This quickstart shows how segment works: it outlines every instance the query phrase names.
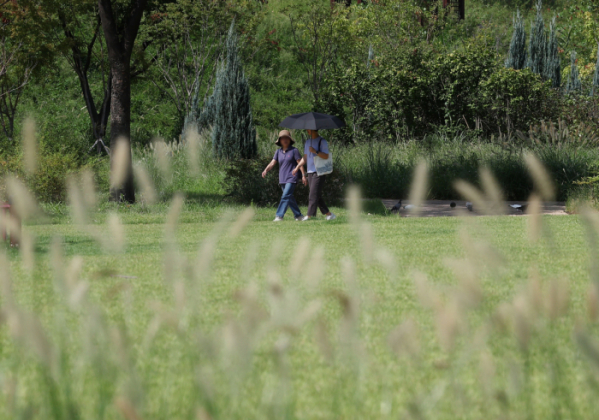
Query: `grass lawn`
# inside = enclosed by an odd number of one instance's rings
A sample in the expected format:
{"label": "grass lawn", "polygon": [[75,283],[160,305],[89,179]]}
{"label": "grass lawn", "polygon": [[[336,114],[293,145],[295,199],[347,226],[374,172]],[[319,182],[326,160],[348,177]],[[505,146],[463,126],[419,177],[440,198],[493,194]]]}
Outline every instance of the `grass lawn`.
{"label": "grass lawn", "polygon": [[[35,269],[28,273],[17,250],[7,250],[18,316],[3,312],[9,326],[0,330],[0,384],[6,389],[0,398],[1,418],[77,419],[186,419],[368,419],[391,418],[471,419],[490,418],[597,418],[596,389],[588,385],[596,370],[577,341],[592,346],[597,329],[587,315],[587,293],[590,282],[586,225],[576,216],[544,216],[542,237],[537,243],[529,241],[529,217],[434,218],[418,219],[363,214],[361,221],[350,223],[346,209],[333,209],[340,216],[334,221],[295,222],[292,218],[273,224],[274,210],[261,208],[242,230],[232,227],[243,208],[184,206],[173,239],[166,208],[118,210],[126,237],[123,253],[111,253],[65,216],[53,218],[54,223],[30,225],[26,230],[35,237]],[[96,216],[96,227],[116,245],[119,235],[110,236],[103,213]],[[37,315],[47,331],[48,343],[23,310]],[[4,308],[14,306],[5,287],[2,291]],[[62,237],[62,258],[52,241]],[[218,222],[230,210],[232,221]],[[427,276],[428,282],[414,274],[415,269]]]}

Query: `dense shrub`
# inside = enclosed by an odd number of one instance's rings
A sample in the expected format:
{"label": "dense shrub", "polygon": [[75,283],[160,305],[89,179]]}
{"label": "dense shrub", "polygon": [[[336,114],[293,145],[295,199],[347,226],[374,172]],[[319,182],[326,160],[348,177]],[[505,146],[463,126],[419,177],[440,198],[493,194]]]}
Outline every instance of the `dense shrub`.
{"label": "dense shrub", "polygon": [[376,67],[368,67],[361,63],[357,63],[340,72],[329,75],[326,94],[320,107],[323,111],[343,116],[349,124],[342,137],[347,142],[379,138],[396,139],[417,137],[436,131],[441,127],[456,127],[462,130],[477,127],[481,128],[487,133],[508,132],[518,129],[524,130],[542,120],[555,120],[559,116],[560,98],[556,91],[529,70],[516,70],[504,68],[498,55],[489,48],[474,43],[462,49],[444,55],[421,49],[401,53]]}
{"label": "dense shrub", "polygon": [[538,75],[534,74],[528,69],[518,70],[507,68],[499,68],[485,80],[480,83],[478,94],[470,104],[474,113],[478,115],[485,131],[495,133],[500,132],[513,132],[517,130],[526,131],[532,124],[536,124],[543,120],[558,120],[560,109],[560,101],[558,92],[551,88],[550,82],[544,82]]}
{"label": "dense shrub", "polygon": [[[40,153],[38,160],[38,168],[35,174],[31,175],[25,174],[22,165],[22,156],[17,154],[0,157],[0,178],[10,175],[23,179],[31,191],[40,202],[66,202],[66,181],[68,176],[83,170],[91,170],[95,175],[96,182],[101,190],[107,190],[109,179],[109,163],[107,158],[91,158],[86,162],[82,163],[75,154],[52,152],[54,153]],[[2,190],[0,199],[5,199],[5,192]]]}

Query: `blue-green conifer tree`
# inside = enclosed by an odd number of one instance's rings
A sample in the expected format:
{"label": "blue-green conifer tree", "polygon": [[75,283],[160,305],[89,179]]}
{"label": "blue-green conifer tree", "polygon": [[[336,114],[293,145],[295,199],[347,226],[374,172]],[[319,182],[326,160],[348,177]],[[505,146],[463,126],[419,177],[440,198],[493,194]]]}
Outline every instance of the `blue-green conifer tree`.
{"label": "blue-green conifer tree", "polygon": [[505,63],[506,68],[511,68],[519,70],[525,67],[527,58],[526,43],[526,33],[524,27],[523,19],[518,8],[517,14],[513,21],[514,30],[509,48],[508,57]]}
{"label": "blue-green conifer tree", "polygon": [[558,89],[561,85],[561,63],[559,55],[556,21],[555,16],[550,23],[550,32],[547,47],[546,58],[544,68],[544,78],[548,80],[552,80],[552,86]]}
{"label": "blue-green conifer tree", "polygon": [[547,43],[544,24],[544,20],[542,14],[542,0],[538,0],[536,8],[537,13],[534,20],[531,25],[531,31],[529,45],[527,67],[534,73],[542,76],[544,75],[544,71],[546,56],[546,43]]}
{"label": "blue-green conifer tree", "polygon": [[580,92],[582,89],[582,85],[579,73],[576,62],[576,52],[572,51],[571,54],[571,63],[570,74],[566,86],[566,93],[571,94]]}

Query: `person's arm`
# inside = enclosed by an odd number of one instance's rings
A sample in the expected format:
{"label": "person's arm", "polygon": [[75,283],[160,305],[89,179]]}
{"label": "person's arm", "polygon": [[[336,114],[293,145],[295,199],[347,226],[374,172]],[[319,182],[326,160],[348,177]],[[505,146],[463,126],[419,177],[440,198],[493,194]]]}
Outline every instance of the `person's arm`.
{"label": "person's arm", "polygon": [[[329,158],[328,143],[327,145],[326,140],[323,139],[322,141],[324,142],[324,147],[322,147],[323,146],[321,142],[321,144],[322,149],[321,150],[320,152],[317,152],[311,145],[309,148],[310,152],[315,154],[322,159],[326,160],[327,159]],[[323,148],[324,149],[326,150],[326,153],[322,151]]]}
{"label": "person's arm", "polygon": [[292,174],[294,176],[297,174],[298,170],[301,170],[303,177],[305,174],[305,170],[304,166],[307,160],[307,159],[306,155],[303,155],[302,159],[298,160],[298,165],[297,167],[293,169]]}
{"label": "person's arm", "polygon": [[262,177],[265,178],[268,172],[273,169],[277,162],[277,161],[273,159],[267,166],[263,172],[262,173]]}
{"label": "person's arm", "polygon": [[298,167],[302,174],[302,181],[303,185],[307,185],[307,181],[306,176],[305,169],[303,165],[304,158],[297,160],[298,164],[298,165],[294,170],[294,177],[297,172]]}

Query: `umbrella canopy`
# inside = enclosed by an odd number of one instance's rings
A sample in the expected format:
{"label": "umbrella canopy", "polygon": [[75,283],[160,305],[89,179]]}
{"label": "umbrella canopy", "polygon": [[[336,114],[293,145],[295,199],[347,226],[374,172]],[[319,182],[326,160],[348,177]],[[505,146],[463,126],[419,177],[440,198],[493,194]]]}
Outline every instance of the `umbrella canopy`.
{"label": "umbrella canopy", "polygon": [[313,130],[328,129],[334,129],[344,127],[345,123],[339,118],[335,116],[313,112],[309,112],[307,113],[295,114],[290,116],[283,120],[279,126],[292,129],[309,129]]}

